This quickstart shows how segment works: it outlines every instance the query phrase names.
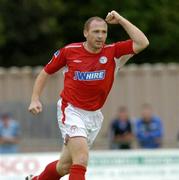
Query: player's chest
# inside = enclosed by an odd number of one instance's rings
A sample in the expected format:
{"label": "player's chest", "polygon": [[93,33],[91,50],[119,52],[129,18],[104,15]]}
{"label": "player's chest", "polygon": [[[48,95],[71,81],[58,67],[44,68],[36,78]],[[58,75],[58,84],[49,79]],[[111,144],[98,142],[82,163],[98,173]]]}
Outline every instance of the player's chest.
{"label": "player's chest", "polygon": [[67,59],[67,64],[68,68],[72,70],[85,71],[89,71],[104,70],[108,69],[110,67],[112,68],[114,65],[114,61],[112,56],[104,54],[98,55],[94,55],[76,54],[72,55],[74,56],[69,56]]}

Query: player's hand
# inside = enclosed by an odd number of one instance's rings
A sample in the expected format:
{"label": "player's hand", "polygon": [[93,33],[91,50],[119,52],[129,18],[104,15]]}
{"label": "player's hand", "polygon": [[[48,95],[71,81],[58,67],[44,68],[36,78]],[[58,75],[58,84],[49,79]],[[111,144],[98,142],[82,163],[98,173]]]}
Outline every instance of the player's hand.
{"label": "player's hand", "polygon": [[34,100],[36,101],[31,101],[30,105],[28,109],[31,113],[35,115],[41,112],[42,112],[42,105],[40,101],[38,100]]}
{"label": "player's hand", "polygon": [[121,17],[117,12],[113,10],[114,11],[109,12],[106,17],[105,20],[107,23],[112,24],[119,24],[119,22],[121,18]]}

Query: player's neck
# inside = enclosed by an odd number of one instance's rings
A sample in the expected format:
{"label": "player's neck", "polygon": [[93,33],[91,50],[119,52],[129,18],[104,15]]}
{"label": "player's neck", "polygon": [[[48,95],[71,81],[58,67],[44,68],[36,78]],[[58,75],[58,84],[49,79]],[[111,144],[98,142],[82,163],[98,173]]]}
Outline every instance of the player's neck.
{"label": "player's neck", "polygon": [[102,48],[99,49],[92,47],[85,41],[83,44],[84,47],[88,52],[96,54],[100,52]]}

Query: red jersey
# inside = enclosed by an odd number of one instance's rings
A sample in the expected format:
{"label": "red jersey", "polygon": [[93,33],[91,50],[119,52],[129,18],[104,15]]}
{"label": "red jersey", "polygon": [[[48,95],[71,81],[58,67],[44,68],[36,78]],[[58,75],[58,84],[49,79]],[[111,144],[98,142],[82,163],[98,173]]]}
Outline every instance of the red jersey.
{"label": "red jersey", "polygon": [[124,41],[115,43],[103,46],[102,50],[96,54],[88,52],[84,47],[82,42],[80,43],[74,43],[66,46],[55,53],[52,59],[44,68],[45,72],[50,74],[54,73],[63,67],[66,67],[64,82],[64,88],[60,95],[64,101],[71,103],[74,106],[86,110],[90,111],[94,111],[102,107],[108,95],[113,83],[114,79],[114,72],[116,67],[115,58],[119,58],[124,55],[131,54],[135,54],[132,47],[133,41],[131,40]]}

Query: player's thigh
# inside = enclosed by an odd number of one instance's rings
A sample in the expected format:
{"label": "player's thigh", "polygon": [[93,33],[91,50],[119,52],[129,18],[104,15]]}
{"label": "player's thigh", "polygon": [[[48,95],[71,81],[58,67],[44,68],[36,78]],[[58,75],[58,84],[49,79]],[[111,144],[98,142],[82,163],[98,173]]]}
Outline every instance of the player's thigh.
{"label": "player's thigh", "polygon": [[60,158],[59,162],[57,164],[57,169],[59,173],[59,174],[63,175],[68,174],[70,168],[72,164],[72,158],[70,153],[67,147],[66,146],[65,144],[63,147],[63,148]]}
{"label": "player's thigh", "polygon": [[74,164],[80,164],[86,166],[87,166],[88,161],[89,151],[87,140],[85,137],[72,137],[74,138],[70,138],[67,144],[67,146],[71,155],[73,163]]}

